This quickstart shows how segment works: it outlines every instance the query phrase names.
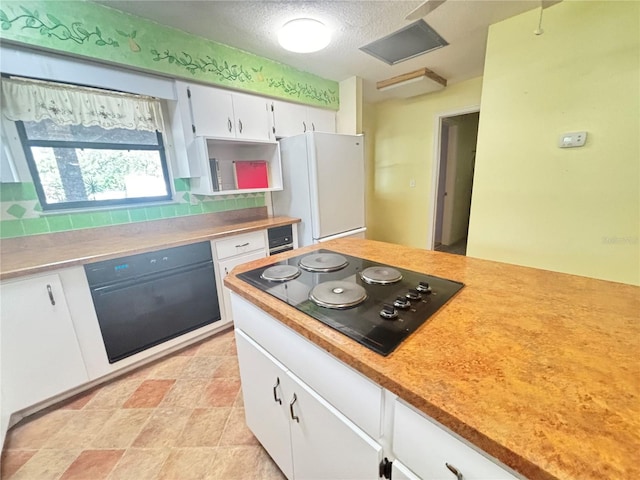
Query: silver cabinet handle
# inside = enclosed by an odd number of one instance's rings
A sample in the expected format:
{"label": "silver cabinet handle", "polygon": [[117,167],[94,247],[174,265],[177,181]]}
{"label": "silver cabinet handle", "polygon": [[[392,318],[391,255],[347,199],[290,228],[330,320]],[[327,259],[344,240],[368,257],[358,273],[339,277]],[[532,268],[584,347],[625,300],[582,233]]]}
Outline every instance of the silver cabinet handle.
{"label": "silver cabinet handle", "polygon": [[306,122],[303,121],[303,132],[306,132],[307,130]]}
{"label": "silver cabinet handle", "polygon": [[233,127],[231,119],[228,116],[228,131],[231,132]]}
{"label": "silver cabinet handle", "polygon": [[236,248],[239,248],[248,246],[250,243],[248,242],[243,244],[237,245],[236,244]]}
{"label": "silver cabinet handle", "polygon": [[315,125],[312,121],[312,130],[315,131],[316,131]]}
{"label": "silver cabinet handle", "polygon": [[299,417],[294,414],[294,410],[293,407],[297,400],[297,397],[295,393],[294,393],[292,401],[290,403],[290,413],[291,419],[299,423]]}
{"label": "silver cabinet handle", "polygon": [[277,381],[275,385],[273,387],[273,393],[274,401],[279,404],[281,405],[282,404],[282,400],[281,399],[277,397],[277,393],[276,390],[280,383],[279,377],[277,377]]}
{"label": "silver cabinet handle", "polygon": [[56,303],[54,298],[52,290],[51,285],[47,284],[46,286],[49,298],[51,305],[54,305],[54,307]]}
{"label": "silver cabinet handle", "polygon": [[243,125],[240,119],[238,120],[239,128],[239,132],[242,133],[243,129]]}
{"label": "silver cabinet handle", "polygon": [[445,463],[446,468],[456,476],[457,480],[463,480],[463,474],[456,468],[452,465],[448,463]]}

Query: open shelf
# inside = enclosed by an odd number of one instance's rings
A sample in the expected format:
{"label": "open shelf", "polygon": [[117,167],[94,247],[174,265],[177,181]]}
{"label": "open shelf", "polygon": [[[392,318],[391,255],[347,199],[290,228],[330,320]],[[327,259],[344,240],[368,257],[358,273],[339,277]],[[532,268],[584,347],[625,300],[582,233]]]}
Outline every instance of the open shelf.
{"label": "open shelf", "polygon": [[[236,139],[224,139],[205,137],[197,137],[193,143],[195,151],[190,152],[190,159],[195,163],[192,167],[194,175],[191,179],[191,192],[195,194],[212,195],[245,193],[282,190],[282,175],[279,143],[275,142],[252,141]],[[247,183],[261,185],[254,188],[238,188],[235,162],[256,162],[251,166],[256,168],[258,177],[266,168],[266,182],[257,180]],[[243,169],[238,169],[238,174],[242,174]]]}

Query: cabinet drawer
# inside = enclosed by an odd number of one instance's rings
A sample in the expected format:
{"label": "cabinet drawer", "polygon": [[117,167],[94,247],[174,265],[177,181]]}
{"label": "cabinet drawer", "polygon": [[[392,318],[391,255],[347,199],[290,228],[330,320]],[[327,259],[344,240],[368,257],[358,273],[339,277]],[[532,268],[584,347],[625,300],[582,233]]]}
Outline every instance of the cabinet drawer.
{"label": "cabinet drawer", "polygon": [[420,478],[455,479],[455,475],[447,468],[447,464],[459,471],[465,480],[514,480],[518,478],[484,454],[470,446],[453,434],[419,412],[396,399],[394,409],[393,448],[395,456]]}
{"label": "cabinet drawer", "polygon": [[382,388],[371,381],[361,374],[320,348],[310,342],[291,329],[240,297],[232,293],[231,298],[234,322],[237,328],[242,330],[251,338],[344,415],[375,440],[380,437],[383,393]]}
{"label": "cabinet drawer", "polygon": [[237,255],[260,250],[266,251],[266,246],[265,231],[257,231],[259,232],[254,232],[235,236],[215,241],[215,248],[217,256],[219,260],[231,257]]}

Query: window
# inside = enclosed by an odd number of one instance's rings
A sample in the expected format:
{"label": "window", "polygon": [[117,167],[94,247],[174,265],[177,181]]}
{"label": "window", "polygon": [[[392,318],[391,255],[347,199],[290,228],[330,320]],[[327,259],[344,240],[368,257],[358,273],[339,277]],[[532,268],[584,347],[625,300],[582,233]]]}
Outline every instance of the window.
{"label": "window", "polygon": [[169,175],[161,130],[162,126],[161,109],[157,100],[138,96],[45,82],[24,81],[20,78],[18,97],[23,98],[20,103],[13,97],[13,105],[7,105],[4,100],[10,98],[3,79],[3,114],[15,121],[29,167],[43,210],[83,208],[171,200]]}

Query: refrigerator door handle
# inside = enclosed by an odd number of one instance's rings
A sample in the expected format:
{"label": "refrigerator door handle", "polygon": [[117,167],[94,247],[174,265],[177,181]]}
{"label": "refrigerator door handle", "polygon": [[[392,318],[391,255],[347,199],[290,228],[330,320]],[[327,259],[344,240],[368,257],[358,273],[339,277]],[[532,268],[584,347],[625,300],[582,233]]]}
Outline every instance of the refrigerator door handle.
{"label": "refrigerator door handle", "polygon": [[358,234],[363,233],[366,231],[366,227],[362,227],[362,228],[355,229],[329,236],[318,239],[315,239],[315,241],[320,243],[336,239],[345,237],[354,236]]}

